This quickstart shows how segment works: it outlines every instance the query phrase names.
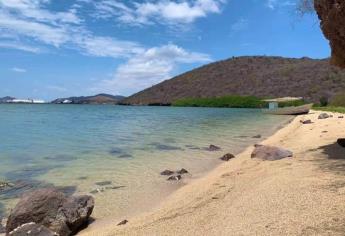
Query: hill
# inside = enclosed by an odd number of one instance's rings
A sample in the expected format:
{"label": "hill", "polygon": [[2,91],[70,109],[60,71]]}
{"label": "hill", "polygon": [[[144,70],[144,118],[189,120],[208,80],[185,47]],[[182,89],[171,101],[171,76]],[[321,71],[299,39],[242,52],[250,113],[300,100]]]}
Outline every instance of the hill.
{"label": "hill", "polygon": [[126,97],[120,96],[115,96],[107,94],[97,94],[99,95],[91,96],[72,97],[66,98],[59,98],[51,102],[51,103],[58,104],[63,104],[61,103],[70,104],[116,104],[125,98]]}
{"label": "hill", "polygon": [[6,102],[11,101],[15,99],[14,97],[7,96],[5,97],[0,98],[0,103],[8,103]]}
{"label": "hill", "polygon": [[315,102],[319,102],[321,97],[331,98],[337,93],[345,90],[345,71],[330,65],[328,59],[317,60],[308,58],[297,59],[293,58],[271,57],[259,56],[257,57],[243,57],[233,58],[209,64],[178,76],[135,94],[121,101],[122,104],[131,105],[168,105],[179,99],[186,98],[198,98],[215,97],[233,95],[265,97],[282,97],[286,96],[303,97],[308,101]]}

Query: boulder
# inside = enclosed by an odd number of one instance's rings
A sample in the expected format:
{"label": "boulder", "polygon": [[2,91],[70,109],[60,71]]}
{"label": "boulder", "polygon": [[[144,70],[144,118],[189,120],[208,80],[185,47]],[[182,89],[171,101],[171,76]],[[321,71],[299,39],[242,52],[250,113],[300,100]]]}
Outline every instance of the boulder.
{"label": "boulder", "polygon": [[292,155],[294,154],[290,151],[282,148],[272,146],[256,145],[255,144],[255,148],[251,155],[251,158],[257,158],[259,159],[272,161],[279,160],[285,158],[294,156]]}
{"label": "boulder", "polygon": [[230,161],[228,160],[232,159],[236,157],[232,154],[228,153],[226,154],[222,157],[220,159],[224,161]]}
{"label": "boulder", "polygon": [[177,174],[181,175],[189,173],[186,169],[182,168],[182,169],[176,172]]}
{"label": "boulder", "polygon": [[20,226],[8,234],[11,236],[58,236],[58,234],[52,231],[46,227],[42,225],[37,224],[32,222],[33,223],[28,223]]}
{"label": "boulder", "polygon": [[326,119],[330,117],[327,113],[321,113],[318,117],[318,119]]}
{"label": "boulder", "polygon": [[207,150],[210,151],[217,151],[221,150],[221,148],[215,145],[213,145],[211,144],[208,148]]}
{"label": "boulder", "polygon": [[169,176],[174,174],[176,172],[169,170],[164,170],[164,171],[160,173],[160,175]]}
{"label": "boulder", "polygon": [[178,181],[182,179],[182,176],[181,175],[177,175],[175,176],[171,176],[166,180],[171,181]]}
{"label": "boulder", "polygon": [[77,233],[79,229],[83,227],[87,224],[94,207],[94,199],[90,196],[75,196],[67,197],[61,192],[54,188],[47,188],[43,189],[40,189],[24,195],[9,216],[6,227],[6,232],[8,233],[25,224],[32,222],[46,227],[55,232],[61,236],[68,236]]}
{"label": "boulder", "polygon": [[345,117],[343,116],[338,116],[339,119],[343,119]]}
{"label": "boulder", "polygon": [[337,142],[340,146],[345,147],[345,138],[340,138],[342,139],[338,139]]}

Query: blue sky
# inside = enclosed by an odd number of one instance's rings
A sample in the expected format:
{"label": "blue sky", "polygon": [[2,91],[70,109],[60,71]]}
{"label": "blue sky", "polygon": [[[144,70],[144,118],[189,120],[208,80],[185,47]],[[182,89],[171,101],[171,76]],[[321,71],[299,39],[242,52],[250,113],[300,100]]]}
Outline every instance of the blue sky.
{"label": "blue sky", "polygon": [[144,1],[104,0],[0,0],[0,97],[10,95],[21,98],[42,98],[48,100],[58,97],[89,95],[103,92],[113,94],[129,95],[173,76],[204,64],[234,56],[257,55],[322,58],[330,57],[330,49],[319,28],[319,23],[316,15],[307,15],[302,18],[295,12],[296,4],[295,0],[148,0]]}

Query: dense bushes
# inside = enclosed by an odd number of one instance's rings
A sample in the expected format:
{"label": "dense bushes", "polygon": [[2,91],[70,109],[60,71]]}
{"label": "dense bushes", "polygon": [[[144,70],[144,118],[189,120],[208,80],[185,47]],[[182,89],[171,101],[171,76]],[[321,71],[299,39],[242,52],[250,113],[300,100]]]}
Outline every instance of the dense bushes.
{"label": "dense bushes", "polygon": [[345,107],[345,92],[341,92],[343,93],[339,93],[333,97],[330,103],[331,106],[338,107]]}
{"label": "dense bushes", "polygon": [[173,102],[172,106],[193,107],[217,107],[240,108],[262,108],[267,106],[267,103],[256,97],[252,96],[223,96],[225,97],[203,98],[187,98],[178,100],[174,102]]}

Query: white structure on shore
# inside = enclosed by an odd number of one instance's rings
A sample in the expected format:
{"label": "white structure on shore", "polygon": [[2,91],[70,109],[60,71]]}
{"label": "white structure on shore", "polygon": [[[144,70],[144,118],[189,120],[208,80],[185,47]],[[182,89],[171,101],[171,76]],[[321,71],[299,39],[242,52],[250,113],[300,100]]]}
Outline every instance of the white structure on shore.
{"label": "white structure on shore", "polygon": [[22,103],[37,104],[42,104],[47,103],[43,100],[27,99],[12,99],[14,100],[9,100],[6,102],[11,103]]}

